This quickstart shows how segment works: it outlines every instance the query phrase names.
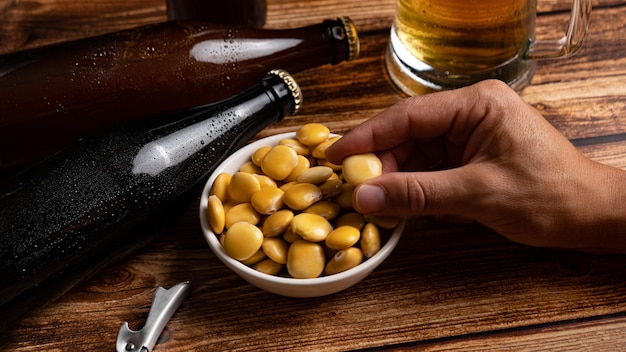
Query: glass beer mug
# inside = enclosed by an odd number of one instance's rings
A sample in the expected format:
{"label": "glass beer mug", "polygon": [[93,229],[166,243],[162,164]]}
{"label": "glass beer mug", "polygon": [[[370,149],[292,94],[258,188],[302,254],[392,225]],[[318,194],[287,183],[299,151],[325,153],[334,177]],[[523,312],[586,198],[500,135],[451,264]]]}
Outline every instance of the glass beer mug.
{"label": "glass beer mug", "polygon": [[529,84],[535,72],[537,60],[567,57],[579,50],[586,35],[591,9],[591,0],[574,0],[568,29],[564,37],[555,40],[535,41],[535,25],[537,0],[397,0],[397,8],[385,59],[387,70],[393,82],[405,93],[413,95],[466,86],[485,79],[500,79],[519,92]]}

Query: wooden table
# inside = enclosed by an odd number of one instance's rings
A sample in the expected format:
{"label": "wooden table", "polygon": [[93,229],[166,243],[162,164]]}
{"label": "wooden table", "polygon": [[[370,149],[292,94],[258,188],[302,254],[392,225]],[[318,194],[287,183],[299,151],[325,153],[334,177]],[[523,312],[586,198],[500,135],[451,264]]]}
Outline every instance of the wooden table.
{"label": "wooden table", "polygon": [[[135,330],[143,325],[156,286],[169,287],[183,280],[192,280],[195,289],[168,324],[154,351],[297,350],[333,350],[375,349],[436,351],[475,350],[617,351],[626,349],[626,259],[622,256],[595,256],[517,245],[480,226],[439,223],[424,219],[410,219],[398,249],[368,278],[348,290],[330,296],[308,299],[285,298],[260,291],[226,269],[210,251],[200,231],[196,201],[156,240],[137,253],[109,267],[54,302],[19,321],[0,342],[6,351],[113,351],[119,326],[127,320]],[[626,0],[595,0],[589,34],[582,51],[569,60],[542,62],[532,85],[520,94],[592,159],[626,169]],[[330,126],[333,132],[342,133],[402,98],[389,82],[383,67],[383,55],[394,10],[394,0],[306,0],[268,0],[267,28],[287,28],[309,24],[340,15],[349,15],[359,28],[363,55],[354,62],[316,68],[295,75],[303,90],[305,104],[302,113],[264,130],[259,136],[296,129],[305,122],[320,121]],[[165,4],[158,0],[21,0],[16,8],[0,14],[0,50],[4,52],[165,20]],[[561,35],[569,16],[570,0],[540,0],[539,34],[549,36]]]}

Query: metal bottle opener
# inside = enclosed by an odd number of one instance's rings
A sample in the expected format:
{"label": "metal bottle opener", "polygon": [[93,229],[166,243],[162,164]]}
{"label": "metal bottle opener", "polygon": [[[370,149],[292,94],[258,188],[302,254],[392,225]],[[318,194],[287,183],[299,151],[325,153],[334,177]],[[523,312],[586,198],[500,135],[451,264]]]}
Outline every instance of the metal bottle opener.
{"label": "metal bottle opener", "polygon": [[145,324],[143,328],[137,331],[130,330],[127,322],[123,323],[118,333],[116,345],[117,352],[151,352],[157,340],[167,323],[190,292],[192,284],[188,281],[184,281],[168,289],[162,287],[158,287],[154,294],[151,307]]}

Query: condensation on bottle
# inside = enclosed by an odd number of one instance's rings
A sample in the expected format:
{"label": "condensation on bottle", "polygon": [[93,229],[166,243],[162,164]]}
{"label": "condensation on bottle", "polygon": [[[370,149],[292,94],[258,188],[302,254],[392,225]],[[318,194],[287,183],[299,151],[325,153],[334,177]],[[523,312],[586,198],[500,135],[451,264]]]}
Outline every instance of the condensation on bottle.
{"label": "condensation on bottle", "polygon": [[34,166],[0,183],[0,317],[0,332],[32,308],[53,299],[111,262],[137,249],[155,237],[166,220],[175,218],[177,211],[196,199],[202,185],[217,166],[262,129],[299,110],[302,99],[300,89],[292,77],[283,70],[272,70],[268,76],[249,88],[224,100],[173,114],[166,114],[144,121],[131,120],[119,125],[94,132]]}
{"label": "condensation on bottle", "polygon": [[328,64],[335,64],[353,59],[359,55],[358,34],[352,21],[347,16],[300,28],[275,30],[261,29],[244,26],[223,25],[200,21],[172,21],[149,25],[95,37],[0,56],[0,171],[12,169],[41,158],[98,129],[128,120],[142,120],[161,114],[174,112],[218,101],[249,87],[263,77],[270,70],[278,67],[292,73]]}

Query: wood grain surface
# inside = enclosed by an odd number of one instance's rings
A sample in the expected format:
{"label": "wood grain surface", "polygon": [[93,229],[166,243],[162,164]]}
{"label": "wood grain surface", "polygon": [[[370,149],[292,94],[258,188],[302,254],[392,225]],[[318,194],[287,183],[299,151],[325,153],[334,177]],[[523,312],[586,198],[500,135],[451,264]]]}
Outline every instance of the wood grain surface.
{"label": "wood grain surface", "polygon": [[[597,256],[528,247],[510,242],[478,224],[465,225],[437,222],[429,219],[410,219],[400,244],[388,259],[366,279],[348,290],[326,297],[303,299],[286,298],[258,290],[228,270],[210,251],[200,230],[197,199],[179,216],[172,216],[171,223],[152,244],[107,268],[48,305],[17,322],[0,341],[0,349],[7,351],[113,351],[118,330],[124,320],[137,330],[144,323],[156,286],[169,287],[184,280],[192,281],[194,290],[169,322],[154,351],[394,350],[447,351],[622,351],[626,349],[626,258],[622,256]],[[587,41],[580,52],[570,59],[541,62],[532,85],[523,91],[520,96],[537,109],[584,153],[597,161],[626,169],[626,0],[595,0]],[[353,62],[315,68],[294,75],[303,90],[304,106],[301,113],[263,130],[257,137],[294,130],[305,122],[325,122],[333,132],[342,133],[404,98],[389,81],[382,63],[396,1],[268,0],[267,28],[290,28],[344,15],[351,16],[360,32],[362,56]],[[155,0],[24,0],[0,10],[0,52],[9,52],[165,20],[165,3]],[[561,36],[569,16],[570,0],[539,0],[538,38]]]}

